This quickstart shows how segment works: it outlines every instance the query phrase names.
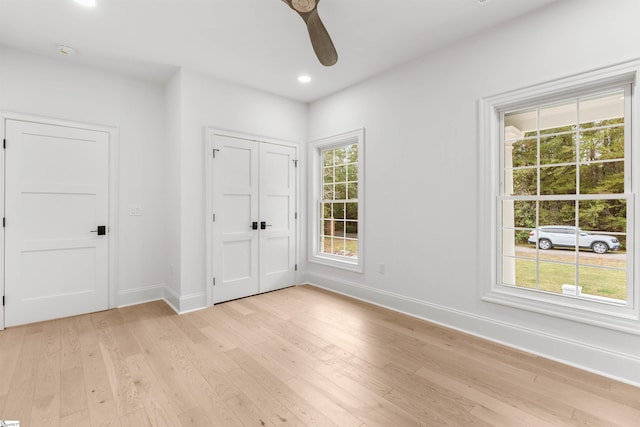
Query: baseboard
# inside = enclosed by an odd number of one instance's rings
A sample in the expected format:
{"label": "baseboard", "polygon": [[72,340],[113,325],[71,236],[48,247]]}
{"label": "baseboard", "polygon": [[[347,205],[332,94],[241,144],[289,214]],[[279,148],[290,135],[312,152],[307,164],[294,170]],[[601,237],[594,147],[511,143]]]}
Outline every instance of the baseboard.
{"label": "baseboard", "polygon": [[117,308],[145,303],[147,302],[159,300],[164,298],[165,284],[159,284],[155,285],[147,286],[137,288],[122,290],[117,293]]}
{"label": "baseboard", "polygon": [[179,300],[179,314],[184,314],[186,313],[203,309],[207,307],[207,297],[205,292],[200,292],[182,296],[181,296]]}
{"label": "baseboard", "polygon": [[640,356],[614,352],[607,349],[512,324],[438,305],[361,285],[330,276],[314,273],[307,273],[306,279],[308,284],[361,300],[434,323],[536,355],[632,385],[640,387]]}
{"label": "baseboard", "polygon": [[169,307],[173,309],[176,314],[180,314],[179,308],[180,304],[180,297],[173,290],[165,286],[162,299],[166,302]]}
{"label": "baseboard", "polygon": [[201,292],[183,296],[180,296],[164,284],[160,284],[149,286],[129,289],[118,292],[118,302],[117,307],[122,307],[150,302],[150,301],[163,300],[178,314],[184,314],[188,312],[199,310],[207,307],[206,302],[206,292]]}

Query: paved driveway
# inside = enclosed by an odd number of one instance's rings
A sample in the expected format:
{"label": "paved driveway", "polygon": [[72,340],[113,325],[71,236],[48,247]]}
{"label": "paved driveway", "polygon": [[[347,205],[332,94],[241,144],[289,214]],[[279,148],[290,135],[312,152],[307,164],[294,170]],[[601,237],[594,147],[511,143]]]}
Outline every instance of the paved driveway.
{"label": "paved driveway", "polygon": [[[589,258],[609,260],[619,260],[624,261],[628,258],[626,252],[613,251],[602,254],[597,254],[591,251],[585,250],[580,250],[580,258]],[[516,254],[530,254],[531,258],[535,256],[536,248],[534,247],[516,246]],[[541,251],[539,252],[546,254],[556,254],[561,256],[570,254],[574,250],[569,248],[570,249],[553,249]]]}

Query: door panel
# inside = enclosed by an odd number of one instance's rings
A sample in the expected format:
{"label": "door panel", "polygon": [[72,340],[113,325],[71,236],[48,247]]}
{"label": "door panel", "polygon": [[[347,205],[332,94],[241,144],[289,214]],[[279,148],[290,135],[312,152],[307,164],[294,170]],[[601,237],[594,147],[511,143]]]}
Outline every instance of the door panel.
{"label": "door panel", "polygon": [[261,152],[260,161],[260,175],[261,189],[260,193],[261,221],[265,221],[270,226],[260,231],[260,291],[265,292],[295,285],[295,264],[296,232],[295,219],[296,197],[295,148],[286,146],[263,143],[260,148]]}
{"label": "door panel", "polygon": [[6,156],[5,249],[5,288],[6,302],[5,313],[6,327],[15,325],[103,310],[108,308],[108,234],[101,236],[91,232],[99,225],[108,225],[108,195],[109,135],[105,132],[15,120],[7,120],[5,131],[7,142]]}
{"label": "door panel", "polygon": [[257,142],[233,138],[217,136],[215,141],[216,159],[213,178],[214,182],[214,209],[216,216],[213,247],[216,272],[216,284],[214,289],[213,302],[217,303],[259,293],[258,231],[251,228],[252,221],[258,221],[259,149]]}

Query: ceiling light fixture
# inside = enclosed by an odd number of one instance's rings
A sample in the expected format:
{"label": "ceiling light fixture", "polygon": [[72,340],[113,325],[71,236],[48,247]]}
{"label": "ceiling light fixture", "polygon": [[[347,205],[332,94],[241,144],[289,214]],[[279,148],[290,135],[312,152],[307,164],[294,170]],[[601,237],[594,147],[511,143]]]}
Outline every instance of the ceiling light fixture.
{"label": "ceiling light fixture", "polygon": [[97,3],[96,0],[74,0],[76,3],[85,7],[96,7]]}
{"label": "ceiling light fixture", "polygon": [[298,81],[305,84],[310,83],[312,79],[311,78],[310,76],[306,75],[301,75],[298,77]]}

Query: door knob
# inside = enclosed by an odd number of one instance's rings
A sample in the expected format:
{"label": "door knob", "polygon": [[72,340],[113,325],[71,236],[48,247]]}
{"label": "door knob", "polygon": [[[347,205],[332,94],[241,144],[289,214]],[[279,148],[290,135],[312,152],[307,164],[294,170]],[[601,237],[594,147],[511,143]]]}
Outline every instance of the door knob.
{"label": "door knob", "polygon": [[252,223],[252,224],[250,228],[253,230],[257,230],[258,228],[258,223],[259,222],[255,221],[253,222]]}
{"label": "door knob", "polygon": [[261,227],[259,227],[263,230],[267,228],[265,227],[269,227],[273,226],[270,224],[266,224],[266,221],[262,221],[260,224]]}
{"label": "door knob", "polygon": [[101,235],[106,235],[106,226],[102,225],[99,226],[98,225],[96,230],[92,230],[89,232],[96,233],[100,236]]}

